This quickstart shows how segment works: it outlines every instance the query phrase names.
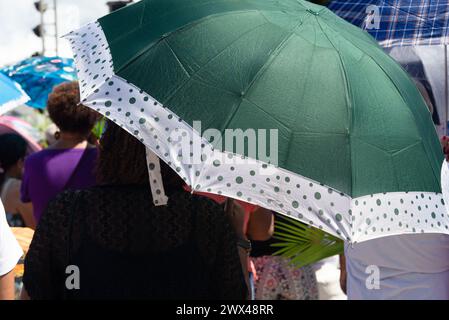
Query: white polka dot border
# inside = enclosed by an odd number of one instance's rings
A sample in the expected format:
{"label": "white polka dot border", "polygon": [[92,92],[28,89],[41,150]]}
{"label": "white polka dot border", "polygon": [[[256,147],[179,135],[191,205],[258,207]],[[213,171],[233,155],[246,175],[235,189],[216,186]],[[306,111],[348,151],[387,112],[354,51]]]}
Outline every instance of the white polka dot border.
{"label": "white polka dot border", "polygon": [[[189,125],[147,93],[113,73],[113,65],[106,38],[98,22],[94,22],[67,36],[75,53],[75,60],[81,85],[83,104],[97,111],[118,124],[148,147],[160,158],[175,170],[182,179],[196,191],[208,192],[230,197],[265,207],[294,218],[325,231],[349,242],[358,242],[390,235],[413,233],[442,233],[449,234],[449,216],[446,212],[442,195],[428,192],[397,192],[369,195],[354,199],[329,187],[295,173],[259,161],[243,158],[238,155],[217,151]],[[200,161],[191,163],[185,159],[186,153],[192,155],[199,143],[201,150]],[[191,149],[186,151],[186,141],[190,142]]]}

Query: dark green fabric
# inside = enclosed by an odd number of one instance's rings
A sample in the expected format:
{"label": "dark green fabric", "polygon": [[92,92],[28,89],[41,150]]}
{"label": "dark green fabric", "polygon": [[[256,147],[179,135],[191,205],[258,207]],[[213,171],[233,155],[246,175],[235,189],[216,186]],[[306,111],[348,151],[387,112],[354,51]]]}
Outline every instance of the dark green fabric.
{"label": "dark green fabric", "polygon": [[431,117],[416,87],[406,74],[375,42],[368,34],[337,17],[326,8],[299,0],[143,0],[138,3],[99,19],[109,43],[116,74],[143,89],[191,124],[193,120],[201,120],[203,128],[279,129],[279,166],[335,188],[354,197],[381,192],[406,191],[425,191],[440,192],[440,165],[443,158]]}

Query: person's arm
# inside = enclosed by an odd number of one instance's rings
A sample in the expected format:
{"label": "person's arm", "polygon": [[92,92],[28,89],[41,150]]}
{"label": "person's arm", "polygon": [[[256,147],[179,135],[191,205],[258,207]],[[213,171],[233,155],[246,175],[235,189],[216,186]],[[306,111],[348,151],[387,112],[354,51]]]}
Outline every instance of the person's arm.
{"label": "person's arm", "polygon": [[247,235],[251,240],[260,241],[264,241],[268,240],[272,237],[274,230],[274,216],[270,210],[261,207],[257,207],[255,211],[251,213],[248,225]]}
{"label": "person's arm", "polygon": [[31,202],[25,203],[21,201],[21,182],[17,181],[11,186],[11,190],[8,193],[8,198],[13,198],[15,211],[20,214],[25,224],[25,226],[34,230],[36,226],[36,222],[33,213],[33,207]]}
{"label": "person's arm", "polygon": [[237,202],[230,198],[227,198],[225,205],[225,210],[227,217],[231,223],[232,227],[233,234],[235,234],[235,239],[231,242],[236,243],[237,250],[239,257],[240,262],[243,275],[247,288],[249,288],[248,258],[248,250],[244,248],[240,245],[237,245],[238,241],[249,243],[249,240],[245,231],[245,211]]}
{"label": "person's arm", "polygon": [[[215,264],[214,277],[214,281],[219,299],[230,300],[241,300],[248,299],[249,295],[248,287],[247,253],[243,250],[238,248],[237,243],[237,239],[245,235],[240,231],[243,230],[239,227],[244,219],[241,216],[243,211],[240,206],[232,207],[235,211],[234,215],[240,216],[233,225],[228,215],[222,211],[216,213],[219,234],[215,235],[219,240],[219,247],[217,251],[217,258]],[[237,235],[236,228],[238,232],[241,235]],[[229,206],[227,209],[230,210]]]}
{"label": "person's arm", "polygon": [[20,202],[18,205],[18,211],[22,218],[25,224],[25,226],[34,230],[35,230],[36,226],[36,221],[33,214],[33,208],[32,203],[26,203]]}
{"label": "person's arm", "polygon": [[0,300],[14,300],[15,298],[15,284],[14,279],[15,279],[14,275],[14,271],[13,270],[4,275],[0,275]]}
{"label": "person's arm", "polygon": [[346,294],[347,284],[347,283],[346,262],[345,257],[343,254],[339,256],[340,262],[340,286],[343,292]]}

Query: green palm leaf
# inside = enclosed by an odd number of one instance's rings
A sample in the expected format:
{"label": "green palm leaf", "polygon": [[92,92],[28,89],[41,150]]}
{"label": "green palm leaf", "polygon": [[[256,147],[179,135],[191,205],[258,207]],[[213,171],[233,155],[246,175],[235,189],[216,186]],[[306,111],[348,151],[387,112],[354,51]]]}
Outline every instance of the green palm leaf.
{"label": "green palm leaf", "polygon": [[287,217],[282,216],[276,220],[275,225],[274,238],[280,241],[271,245],[279,249],[273,254],[289,258],[292,264],[300,267],[314,263],[323,259],[343,252],[343,241],[317,228],[312,227]]}
{"label": "green palm leaf", "polygon": [[94,134],[97,139],[100,139],[103,133],[105,126],[105,118],[103,117],[99,119],[92,130],[93,135]]}

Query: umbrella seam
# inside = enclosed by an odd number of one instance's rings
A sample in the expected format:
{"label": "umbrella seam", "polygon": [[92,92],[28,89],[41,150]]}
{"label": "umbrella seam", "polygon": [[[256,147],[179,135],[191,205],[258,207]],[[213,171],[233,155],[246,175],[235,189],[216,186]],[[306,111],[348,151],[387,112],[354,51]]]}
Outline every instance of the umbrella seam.
{"label": "umbrella seam", "polygon": [[245,98],[241,99],[247,101],[256,107],[260,110],[265,114],[276,122],[283,126],[285,130],[291,131],[286,124],[285,124],[281,121],[273,117],[270,113],[265,110],[260,106],[254,102],[249,99]]}
{"label": "umbrella seam", "polygon": [[[294,31],[296,31],[299,27],[303,26],[306,20],[310,18],[312,14],[308,15],[303,21],[299,22],[285,37],[285,38],[281,40],[277,46],[273,51],[265,62],[257,72],[254,77],[248,85],[244,90],[245,94],[249,92],[253,85],[264,73],[280,54],[283,47],[292,37],[296,35]],[[232,120],[239,108],[243,100],[242,98],[236,109],[231,115],[225,123],[223,127],[227,127]],[[289,155],[289,151],[287,149],[286,159]]]}
{"label": "umbrella seam", "polygon": [[[208,16],[194,21],[194,22],[190,23],[171,31],[168,33],[160,37],[148,45],[143,48],[140,52],[136,53],[133,57],[128,59],[128,62],[119,68],[116,72],[120,72],[124,69],[130,64],[136,60],[151,49],[157,44],[164,39],[169,37],[173,34],[179,31],[184,31],[189,29],[201,23],[211,19],[213,17],[220,17],[225,15],[239,13],[258,12],[258,10],[244,10],[242,11],[235,11],[218,14]],[[123,38],[135,32],[139,28],[135,28],[129,32],[117,38],[110,42],[107,42],[111,45],[117,42]],[[112,48],[111,53],[112,55]]]}
{"label": "umbrella seam", "polygon": [[[377,65],[393,84],[395,88],[405,105],[408,106],[408,105],[404,97],[402,92],[399,89],[397,85],[390,76],[385,70],[377,61],[372,55],[365,51],[361,49],[358,45],[354,44],[352,44],[368,57]],[[440,180],[439,176],[440,172],[435,172],[435,170],[438,170],[432,166],[432,163],[429,158],[428,152],[433,149],[426,148],[426,144],[423,144],[426,151],[427,151],[425,154],[429,164],[431,166],[434,177],[438,183]],[[416,122],[417,119],[421,123],[423,119],[419,115],[418,119],[412,111],[408,108],[407,107],[408,113],[409,111],[415,120],[415,125],[417,128],[417,132],[423,133],[419,128]],[[345,36],[344,34],[340,34],[345,40],[351,43]],[[322,21],[326,23],[327,26],[327,24],[325,20]],[[427,133],[423,136],[427,136]],[[439,182],[438,185],[440,184]]]}
{"label": "umbrella seam", "polygon": [[[244,36],[252,32],[257,29],[266,25],[270,23],[265,23],[257,26],[247,31],[241,35],[236,39],[232,41],[229,45],[212,57],[202,66],[196,71],[192,74],[190,76],[188,80],[186,80],[177,87],[173,89],[174,91],[168,95],[165,99],[165,101],[169,101],[177,92],[183,88],[188,84],[190,79],[198,81],[202,83],[207,83],[198,79],[194,79],[195,76],[208,65],[213,61],[226,50],[229,46],[233,44],[239,40]],[[234,95],[236,94],[224,88],[220,88]],[[210,86],[215,87],[213,86],[209,84]]]}
{"label": "umbrella seam", "polygon": [[[241,14],[251,12],[258,12],[267,22],[267,18],[261,13],[264,11],[270,11],[277,12],[277,10],[270,10],[266,9],[262,10],[258,9],[249,9],[245,10],[240,10],[223,12],[218,14],[214,14],[204,17],[182,26],[176,29],[171,31],[162,37],[166,38],[170,36],[174,33],[182,30],[184,31],[195,26],[196,25],[208,20],[214,17],[219,17],[227,15],[236,14]],[[128,59],[128,63],[120,68],[117,72],[119,72],[127,66],[131,62],[138,58],[150,49],[162,39],[158,39],[153,42],[144,48],[132,58]],[[139,26],[124,34],[110,42],[111,45],[116,42],[138,30],[138,29],[142,27],[142,23],[139,23]],[[308,9],[302,3],[298,3],[302,7],[300,11],[305,11]],[[322,12],[325,8],[319,11]]]}
{"label": "umbrella seam", "polygon": [[418,141],[398,151],[392,153],[392,154],[390,155],[395,156],[411,148],[420,144],[422,144],[422,140],[421,140],[419,141]]}
{"label": "umbrella seam", "polygon": [[255,82],[263,75],[266,70],[275,60],[278,57],[281,52],[281,50],[285,45],[292,37],[296,35],[294,31],[295,31],[300,27],[304,25],[304,23],[312,16],[310,13],[310,15],[300,22],[293,28],[291,29],[287,35],[283,38],[272,52],[264,63],[261,67],[257,72],[251,81],[244,90],[245,93],[249,92]]}
{"label": "umbrella seam", "polygon": [[[354,139],[359,141],[367,145],[371,146],[377,150],[384,153],[385,155],[390,156],[394,155],[395,153],[390,152],[386,150],[382,149],[374,144],[361,139],[362,138],[354,137]],[[417,143],[413,143],[413,144],[408,146],[405,148],[400,150],[399,152],[408,148],[416,144]]]}
{"label": "umbrella seam", "polygon": [[353,172],[354,165],[352,147],[352,135],[351,135],[353,128],[353,118],[354,106],[353,99],[351,93],[351,89],[343,60],[340,52],[334,44],[323,28],[318,18],[316,18],[318,24],[324,35],[335,50],[338,55],[340,64],[340,68],[343,74],[345,86],[345,99],[349,110],[348,115],[349,118],[347,131],[346,136],[347,134],[349,142],[350,158],[351,178],[350,193],[352,197],[354,190],[355,178]]}
{"label": "umbrella seam", "polygon": [[[425,152],[426,158],[428,159],[428,163],[432,169],[432,171],[437,182],[438,182],[437,185],[440,185],[440,171],[437,169],[432,165],[432,161],[430,161],[429,155],[430,151],[433,151],[431,147],[432,146],[427,146],[423,142],[424,149],[428,152]],[[391,81],[392,82],[404,103],[404,104],[408,106],[402,92],[399,89],[397,85],[391,78],[380,64],[378,64],[371,56],[371,58],[387,76]],[[409,109],[407,109],[412,115],[415,120],[419,120],[419,122],[423,122],[424,118],[423,120],[420,115],[416,115]],[[428,132],[424,131],[425,132],[422,132],[415,122],[415,124],[417,128],[417,132],[421,132],[423,137],[424,136],[428,137]],[[437,172],[434,171],[437,170]]]}
{"label": "umbrella seam", "polygon": [[[268,68],[275,60],[281,52],[281,50],[290,39],[295,35],[295,31],[300,27],[304,25],[304,22],[310,18],[313,15],[311,14],[304,19],[304,20],[300,22],[283,38],[272,52],[264,63],[259,69],[251,81],[243,91],[246,95],[248,93],[254,84],[264,73]],[[234,117],[238,111],[240,106],[244,99],[242,97],[239,102],[233,113],[229,116],[227,120],[222,127],[222,131],[227,127]],[[287,152],[285,157],[288,158],[289,154],[289,150],[287,147]],[[293,134],[290,130],[290,136]],[[290,139],[288,145],[291,143]]]}
{"label": "umbrella seam", "polygon": [[166,38],[163,38],[161,42],[161,43],[165,43],[169,49],[178,63],[179,65],[186,74],[190,80],[191,77],[189,73],[182,62],[180,60],[175,52],[169,43]]}

